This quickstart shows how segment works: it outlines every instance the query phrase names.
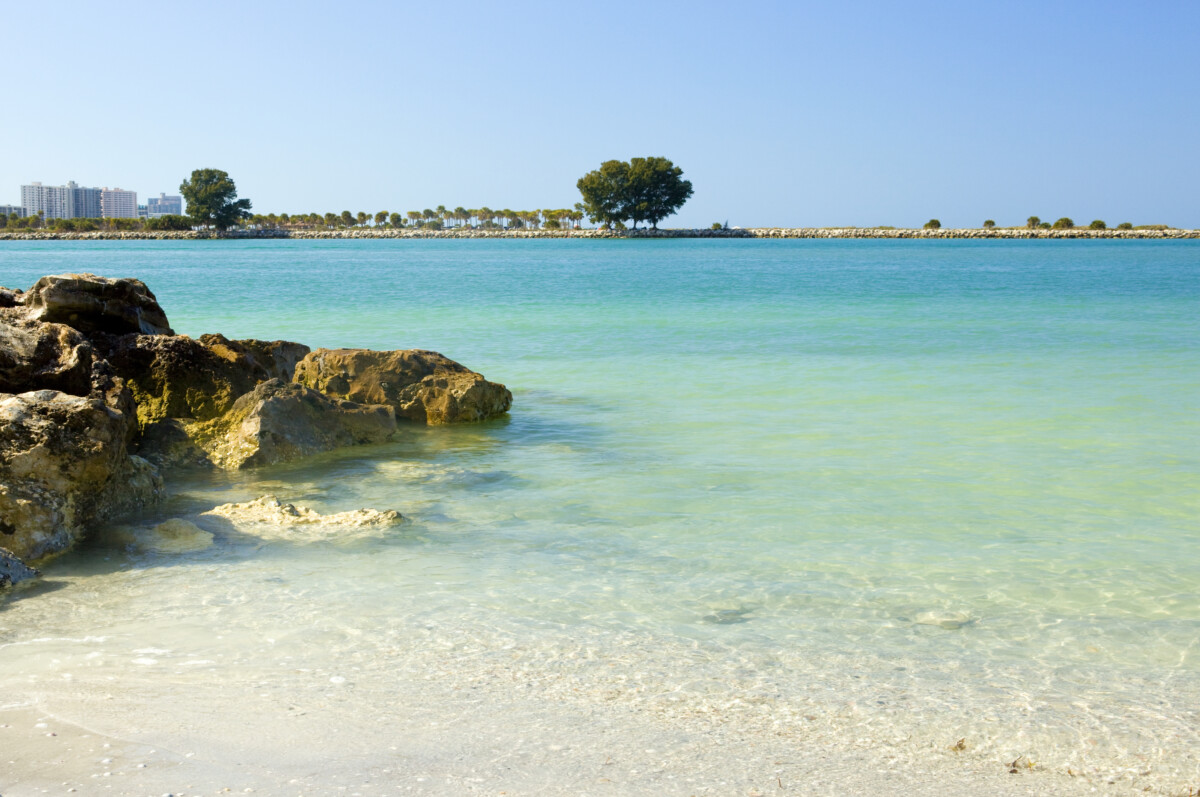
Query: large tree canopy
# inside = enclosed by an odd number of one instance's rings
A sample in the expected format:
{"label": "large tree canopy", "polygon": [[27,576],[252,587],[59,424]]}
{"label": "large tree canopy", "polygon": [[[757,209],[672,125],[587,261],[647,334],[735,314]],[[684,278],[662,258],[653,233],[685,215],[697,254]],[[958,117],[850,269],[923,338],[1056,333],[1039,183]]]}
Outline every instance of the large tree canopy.
{"label": "large tree canopy", "polygon": [[634,158],[629,162],[613,160],[604,162],[599,169],[585,175],[576,183],[584,199],[583,206],[592,221],[612,226],[631,218],[635,229],[640,221],[650,222],[656,230],[659,221],[676,212],[693,193],[692,183],[682,178],[683,171],[666,158],[659,157]]}
{"label": "large tree canopy", "polygon": [[213,169],[197,169],[192,172],[191,178],[184,181],[180,186],[180,191],[187,203],[188,213],[198,225],[213,225],[219,230],[225,230],[250,215],[251,203],[249,199],[238,199],[235,183],[224,170]]}

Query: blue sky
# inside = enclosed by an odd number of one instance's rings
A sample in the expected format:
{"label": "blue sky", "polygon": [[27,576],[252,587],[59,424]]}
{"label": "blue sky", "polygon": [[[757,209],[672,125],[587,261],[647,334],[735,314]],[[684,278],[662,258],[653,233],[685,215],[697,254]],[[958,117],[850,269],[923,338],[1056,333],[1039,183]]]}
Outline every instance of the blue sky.
{"label": "blue sky", "polygon": [[116,185],[146,196],[173,192],[194,167],[224,168],[258,212],[399,211],[445,205],[524,209],[572,206],[579,198],[574,182],[603,160],[656,154],[672,159],[694,183],[695,196],[666,226],[706,226],[715,220],[743,226],[919,225],[935,216],[946,226],[1023,223],[1028,215],[1200,227],[1200,3],[910,3],[389,3],[368,1],[353,4],[190,2],[122,8],[100,3],[7,4],[0,18],[0,49],[6,69],[0,203],[18,202],[20,183]]}

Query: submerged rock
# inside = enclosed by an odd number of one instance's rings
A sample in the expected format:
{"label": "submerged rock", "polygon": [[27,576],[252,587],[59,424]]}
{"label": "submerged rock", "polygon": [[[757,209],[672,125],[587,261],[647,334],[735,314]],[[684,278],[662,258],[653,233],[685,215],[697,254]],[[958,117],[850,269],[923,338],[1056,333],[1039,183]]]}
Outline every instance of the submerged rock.
{"label": "submerged rock", "polygon": [[512,394],[504,385],[487,381],[483,376],[436,352],[420,350],[373,351],[358,349],[319,349],[307,355],[296,367],[295,380],[328,395],[363,403],[386,404],[394,408],[397,415],[421,423],[432,425],[485,420],[506,413],[512,405]]}
{"label": "submerged rock", "polygon": [[8,587],[39,576],[40,572],[26,565],[11,552],[0,547],[0,588]]}
{"label": "submerged rock", "polygon": [[59,391],[43,390],[14,395],[0,393],[0,542],[18,557],[33,560],[68,549],[81,538],[91,524],[135,511],[155,502],[161,489],[161,478],[147,461],[127,453],[126,442],[132,417],[98,398],[74,396]]}
{"label": "submerged rock", "polygon": [[956,630],[975,622],[967,611],[926,611],[918,614],[912,619],[915,624],[939,627],[948,630]]}
{"label": "submerged rock", "polygon": [[33,320],[65,324],[84,333],[110,333],[173,334],[166,316],[153,293],[139,279],[112,279],[87,273],[45,276],[39,279],[24,297],[23,302]]}
{"label": "submerged rock", "polygon": [[108,543],[124,547],[130,547],[142,552],[177,554],[197,552],[209,548],[213,543],[214,535],[186,519],[174,518],[150,527],[115,526],[105,530],[104,537]]}
{"label": "submerged rock", "polygon": [[362,509],[326,515],[322,515],[311,509],[280,502],[275,495],[267,495],[248,502],[223,504],[205,512],[200,516],[213,516],[225,518],[236,524],[257,523],[284,526],[316,524],[346,527],[363,527],[386,526],[401,522],[403,518],[400,513],[393,510]]}
{"label": "submerged rock", "polygon": [[396,429],[395,414],[391,407],[379,405],[363,405],[331,398],[301,385],[275,379],[265,382],[237,400],[227,414],[206,424],[186,425],[187,435],[205,452],[212,463],[227,470],[277,463],[353,445],[379,443],[390,439]]}

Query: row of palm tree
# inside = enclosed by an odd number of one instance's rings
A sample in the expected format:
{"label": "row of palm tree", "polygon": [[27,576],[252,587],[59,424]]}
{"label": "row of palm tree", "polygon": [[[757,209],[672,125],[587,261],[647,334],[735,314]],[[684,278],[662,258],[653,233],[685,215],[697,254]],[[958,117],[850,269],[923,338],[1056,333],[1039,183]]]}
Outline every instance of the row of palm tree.
{"label": "row of palm tree", "polygon": [[276,214],[256,214],[245,220],[246,225],[261,228],[299,229],[406,228],[443,229],[448,228],[471,229],[567,229],[578,226],[585,217],[582,204],[576,204],[575,208],[516,211],[508,209],[495,210],[485,207],[474,209],[459,207],[447,209],[443,204],[434,209],[410,210],[403,214],[384,210],[372,214],[361,211],[355,214],[347,210],[340,213]]}

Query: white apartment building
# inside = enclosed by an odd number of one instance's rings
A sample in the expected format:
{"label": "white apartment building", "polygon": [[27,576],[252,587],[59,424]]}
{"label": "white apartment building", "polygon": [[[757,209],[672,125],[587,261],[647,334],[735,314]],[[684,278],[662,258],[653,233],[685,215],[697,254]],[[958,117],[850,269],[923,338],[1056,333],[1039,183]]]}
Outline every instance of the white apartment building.
{"label": "white apartment building", "polygon": [[27,216],[24,207],[19,205],[0,205],[0,216],[9,217],[13,214],[16,214],[19,218],[23,218]]}
{"label": "white apartment building", "polygon": [[39,182],[34,182],[28,185],[21,185],[21,203],[29,216],[35,216],[40,213],[45,219],[68,218],[73,218],[73,182],[67,186],[45,186]]}
{"label": "white apartment building", "polygon": [[101,215],[105,218],[138,218],[138,210],[137,193],[133,191],[126,191],[119,188],[111,189],[105,187],[101,192]]}
{"label": "white apartment building", "polygon": [[39,182],[21,186],[21,201],[24,211],[23,215],[34,216],[40,212],[45,219],[68,218],[98,218],[101,214],[101,190],[96,188],[81,187],[71,180],[64,186],[46,186]]}

